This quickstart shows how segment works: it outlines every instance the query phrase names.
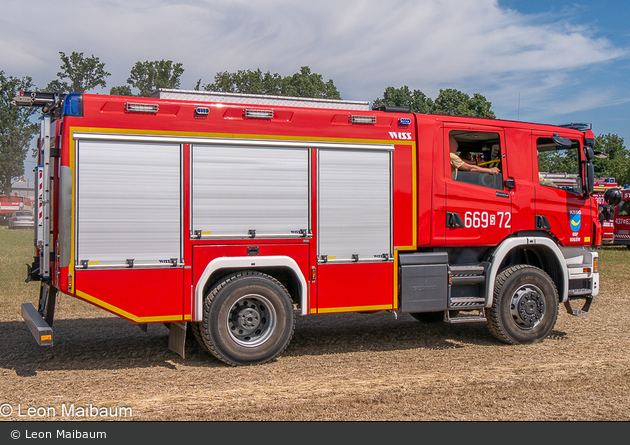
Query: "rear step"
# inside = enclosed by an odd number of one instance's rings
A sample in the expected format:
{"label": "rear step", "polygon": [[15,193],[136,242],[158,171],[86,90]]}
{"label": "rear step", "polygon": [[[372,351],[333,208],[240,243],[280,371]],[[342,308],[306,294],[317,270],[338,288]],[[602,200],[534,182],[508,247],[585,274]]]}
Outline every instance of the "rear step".
{"label": "rear step", "polygon": [[25,303],[21,305],[22,315],[30,331],[40,346],[53,346],[53,333],[52,329],[31,303]]}
{"label": "rear step", "polygon": [[462,314],[461,312],[455,311],[456,315],[452,316],[449,310],[445,311],[445,315],[444,322],[454,324],[459,323],[482,322],[486,322],[485,312],[484,308],[478,309],[478,314],[468,314],[470,313]]}

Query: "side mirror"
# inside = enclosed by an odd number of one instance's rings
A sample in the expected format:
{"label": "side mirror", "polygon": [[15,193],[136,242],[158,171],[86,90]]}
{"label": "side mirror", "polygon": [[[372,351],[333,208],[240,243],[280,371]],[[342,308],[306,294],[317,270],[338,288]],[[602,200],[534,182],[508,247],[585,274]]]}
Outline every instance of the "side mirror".
{"label": "side mirror", "polygon": [[612,188],[607,190],[604,195],[604,199],[607,204],[614,207],[618,205],[622,200],[622,193],[619,189],[615,188]]}
{"label": "side mirror", "polygon": [[590,146],[585,146],[585,153],[586,159],[587,161],[591,161],[595,156],[595,154],[593,148]]}
{"label": "side mirror", "polygon": [[552,140],[555,144],[564,148],[569,148],[573,145],[571,141],[567,138],[558,135],[558,133],[554,133],[553,137],[551,138]]}
{"label": "side mirror", "polygon": [[592,162],[589,161],[585,163],[585,169],[584,173],[585,181],[585,193],[588,197],[593,193],[594,189],[594,167]]}
{"label": "side mirror", "polygon": [[594,151],[594,157],[600,159],[607,159],[608,157],[608,155],[600,151]]}

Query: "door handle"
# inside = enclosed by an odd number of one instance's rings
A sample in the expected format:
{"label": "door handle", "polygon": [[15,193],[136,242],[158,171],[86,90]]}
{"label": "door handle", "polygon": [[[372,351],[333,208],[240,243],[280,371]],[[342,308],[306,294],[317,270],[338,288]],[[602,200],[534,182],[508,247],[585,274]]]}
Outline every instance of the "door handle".
{"label": "door handle", "polygon": [[446,217],[446,227],[457,228],[464,228],[465,226],[464,222],[461,217],[458,213],[451,212],[447,212]]}

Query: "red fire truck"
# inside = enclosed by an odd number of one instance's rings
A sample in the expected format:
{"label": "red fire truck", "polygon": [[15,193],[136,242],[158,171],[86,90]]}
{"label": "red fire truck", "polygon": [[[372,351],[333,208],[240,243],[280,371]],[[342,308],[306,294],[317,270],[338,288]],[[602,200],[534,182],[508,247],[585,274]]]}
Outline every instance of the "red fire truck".
{"label": "red fire truck", "polygon": [[614,244],[625,245],[630,249],[630,189],[627,188],[621,191],[621,203],[615,208],[614,219]]}
{"label": "red fire truck", "polygon": [[19,211],[23,209],[25,204],[23,197],[15,196],[8,196],[4,195],[0,197],[0,218],[4,221],[8,221],[11,216],[14,212]]}
{"label": "red fire truck", "polygon": [[[598,253],[592,249],[601,241],[592,165],[594,134],[582,125],[565,127],[460,117],[413,114],[397,106],[371,110],[369,103],[160,89],[150,98],[76,94],[21,93],[13,102],[43,108],[39,146],[36,254],[27,279],[42,281],[38,309],[24,303],[21,313],[40,344],[51,344],[56,292],[71,295],[139,324],[166,323],[170,326],[169,347],[183,356],[187,328],[214,355],[229,365],[261,364],[274,360],[287,348],[294,331],[295,316],[349,312],[389,311],[408,314],[422,321],[440,320],[451,323],[484,321],[498,341],[521,345],[543,340],[554,327],[560,302],[572,315],[585,315],[599,290]],[[542,178],[540,172],[562,173],[572,178],[559,186]],[[478,160],[474,169],[453,162],[451,154]],[[583,309],[572,310],[571,301],[584,299]]]}
{"label": "red fire truck", "polygon": [[600,215],[599,217],[602,228],[602,244],[612,244],[614,241],[614,214],[615,210],[614,206],[607,204],[605,198],[605,193],[609,190],[619,188],[619,186],[614,178],[596,178],[593,195],[598,203]]}

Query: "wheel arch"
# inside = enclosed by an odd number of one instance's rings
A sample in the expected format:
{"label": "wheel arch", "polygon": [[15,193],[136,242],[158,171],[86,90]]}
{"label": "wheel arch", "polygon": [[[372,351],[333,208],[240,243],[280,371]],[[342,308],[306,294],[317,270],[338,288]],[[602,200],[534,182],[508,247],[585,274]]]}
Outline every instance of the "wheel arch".
{"label": "wheel arch", "polygon": [[542,236],[524,236],[506,239],[495,249],[492,255],[487,282],[486,307],[491,307],[493,303],[495,283],[498,274],[504,269],[513,265],[526,264],[538,267],[548,273],[555,284],[558,291],[560,302],[564,302],[568,300],[569,278],[565,259],[558,246],[552,239]]}
{"label": "wheel arch", "polygon": [[204,295],[208,287],[218,281],[222,277],[229,273],[246,270],[251,270],[265,273],[277,279],[286,274],[287,280],[278,280],[288,282],[287,289],[293,300],[299,304],[302,316],[308,314],[308,286],[304,276],[295,260],[286,256],[275,256],[255,257],[249,256],[247,257],[222,257],[212,260],[206,267],[195,285],[193,302],[192,321],[202,321],[203,313]]}

